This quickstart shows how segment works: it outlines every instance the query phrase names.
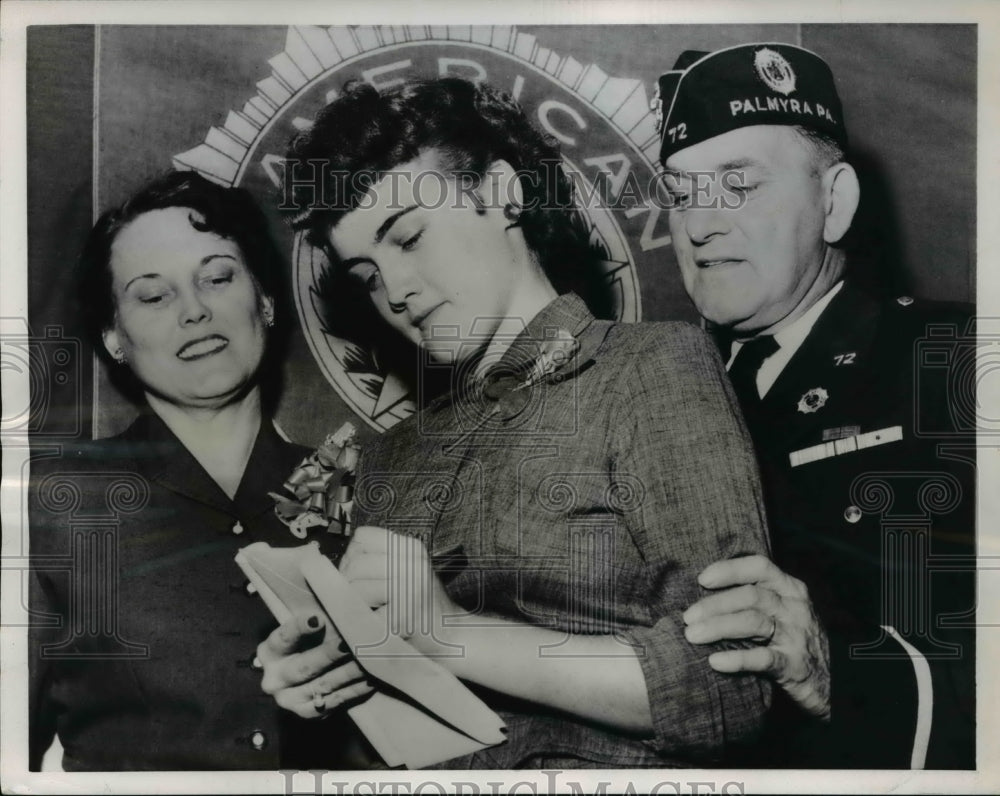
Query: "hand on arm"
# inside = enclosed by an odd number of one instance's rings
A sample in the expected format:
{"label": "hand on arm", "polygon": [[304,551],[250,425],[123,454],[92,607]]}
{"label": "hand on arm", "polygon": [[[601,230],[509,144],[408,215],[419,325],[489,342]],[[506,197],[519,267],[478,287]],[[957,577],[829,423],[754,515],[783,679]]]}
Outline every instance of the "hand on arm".
{"label": "hand on arm", "polygon": [[814,611],[805,584],[786,574],[765,556],[756,555],[715,562],[701,572],[697,580],[705,588],[719,591],[696,602],[684,614],[687,638],[691,643],[701,644],[725,640],[755,640],[763,642],[761,646],[717,652],[709,656],[709,664],[718,672],[754,672],[768,674],[807,712],[826,720],[830,718],[830,668],[827,636]]}
{"label": "hand on arm", "polygon": [[386,615],[390,631],[409,640],[417,649],[450,669],[456,676],[501,692],[563,711],[636,735],[651,735],[652,723],[644,677],[634,651],[611,636],[572,635],[527,624],[471,615],[451,600],[431,565],[422,541],[375,527],[358,528],[339,569],[373,606]]}

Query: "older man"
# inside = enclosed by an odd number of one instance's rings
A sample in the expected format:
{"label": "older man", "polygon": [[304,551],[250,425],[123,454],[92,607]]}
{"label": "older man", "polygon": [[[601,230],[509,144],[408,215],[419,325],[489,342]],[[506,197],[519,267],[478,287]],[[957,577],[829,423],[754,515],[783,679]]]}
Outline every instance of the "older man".
{"label": "older man", "polygon": [[795,45],[767,43],[737,46],[709,54],[686,51],[659,83],[664,182],[672,203],[670,228],[685,287],[702,316],[716,331],[761,464],[773,539],[773,561],[758,557],[716,562],[701,574],[700,583],[712,592],[684,613],[691,643],[753,637],[759,645],[715,654],[709,661],[719,671],[759,671],[771,675],[789,697],[773,714],[772,737],[755,754],[760,765],[872,767],[975,767],[974,663],[975,431],[955,421],[965,400],[955,369],[970,355],[968,310],[904,297],[881,303],[852,284],[842,242],[859,202],[859,179],[846,159],[847,133],[831,70],[820,57]]}

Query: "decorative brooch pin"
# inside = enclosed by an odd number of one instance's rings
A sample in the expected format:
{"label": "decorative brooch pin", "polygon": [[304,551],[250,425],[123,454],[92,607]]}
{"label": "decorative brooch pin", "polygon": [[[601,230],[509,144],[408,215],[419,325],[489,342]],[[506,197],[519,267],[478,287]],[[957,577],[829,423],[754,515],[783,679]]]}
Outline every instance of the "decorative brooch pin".
{"label": "decorative brooch pin", "polygon": [[297,466],[283,485],[285,490],[294,495],[294,499],[274,492],[267,493],[275,502],[276,514],[297,539],[305,539],[310,528],[324,525],[327,532],[350,536],[352,531],[351,519],[356,469],[361,447],[355,442],[356,429],[352,423],[346,421],[337,432],[328,436],[320,446]]}
{"label": "decorative brooch pin", "polygon": [[[570,368],[577,356],[580,345],[578,340],[567,330],[558,328],[554,335],[540,342],[538,346],[538,357],[514,372],[487,376],[483,386],[483,395],[491,400],[499,402],[501,398],[510,397],[537,384],[557,381],[570,376],[580,368]],[[525,395],[509,402],[501,413],[506,417],[518,414],[530,399]],[[501,411],[499,403],[493,405],[487,416],[491,416]]]}
{"label": "decorative brooch pin", "polygon": [[578,340],[566,329],[558,328],[554,337],[542,341],[539,346],[539,354],[533,363],[524,381],[513,389],[523,389],[547,378],[561,373],[573,360],[577,355],[580,345]]}

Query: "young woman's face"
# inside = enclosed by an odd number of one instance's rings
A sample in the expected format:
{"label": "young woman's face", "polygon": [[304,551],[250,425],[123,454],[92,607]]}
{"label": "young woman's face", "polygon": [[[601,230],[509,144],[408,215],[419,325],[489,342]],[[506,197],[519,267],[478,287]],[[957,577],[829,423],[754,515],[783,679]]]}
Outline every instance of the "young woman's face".
{"label": "young woman's face", "polygon": [[147,390],[179,406],[203,407],[224,405],[252,383],[266,347],[264,314],[273,311],[271,299],[261,295],[237,243],[214,233],[195,229],[190,218],[201,219],[189,208],[168,208],[148,212],[136,218],[121,230],[112,245],[110,265],[116,310],[115,326],[105,332],[104,341],[109,353],[123,352],[130,367]]}
{"label": "young woman's face", "polygon": [[431,150],[388,173],[365,194],[362,205],[344,216],[328,233],[329,242],[349,274],[366,286],[379,313],[389,324],[413,342],[423,346],[435,361],[458,363],[482,348],[509,312],[525,268],[523,253],[518,251],[516,237],[508,233],[509,222],[502,209],[508,200],[503,191],[495,191],[499,198],[483,200],[440,170],[437,154]]}

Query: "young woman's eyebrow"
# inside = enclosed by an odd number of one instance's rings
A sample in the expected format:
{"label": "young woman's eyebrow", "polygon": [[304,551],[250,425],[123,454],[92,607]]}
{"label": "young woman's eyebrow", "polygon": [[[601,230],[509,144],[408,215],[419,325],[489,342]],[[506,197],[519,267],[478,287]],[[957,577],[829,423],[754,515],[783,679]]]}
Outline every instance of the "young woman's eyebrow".
{"label": "young woman's eyebrow", "polygon": [[413,204],[393,214],[385,220],[375,233],[374,240],[376,244],[381,243],[385,236],[397,220],[408,213],[418,208],[418,204]]}
{"label": "young woman's eyebrow", "polygon": [[139,275],[133,278],[126,283],[123,288],[123,292],[128,290],[131,285],[137,281],[143,279],[155,279],[161,276],[159,273],[148,273]]}
{"label": "young woman's eyebrow", "polygon": [[236,259],[233,255],[226,253],[213,253],[202,258],[200,262],[200,266],[203,266],[215,259],[227,259],[235,261]]}

